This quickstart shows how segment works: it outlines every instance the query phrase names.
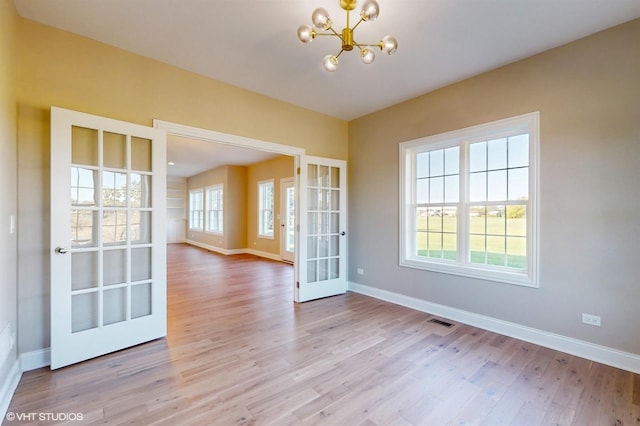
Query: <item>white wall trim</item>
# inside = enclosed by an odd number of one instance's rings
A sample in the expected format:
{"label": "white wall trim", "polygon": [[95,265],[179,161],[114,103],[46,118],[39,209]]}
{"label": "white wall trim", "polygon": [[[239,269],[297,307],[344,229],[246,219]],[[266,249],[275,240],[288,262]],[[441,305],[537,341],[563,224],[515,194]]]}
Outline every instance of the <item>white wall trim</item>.
{"label": "white wall trim", "polygon": [[186,243],[194,246],[202,248],[207,250],[225,255],[244,254],[250,254],[265,258],[278,261],[282,261],[279,254],[275,254],[252,249],[246,248],[229,250],[207,244],[192,240],[187,240]]}
{"label": "white wall trim", "polygon": [[304,155],[306,149],[297,147],[270,142],[246,137],[237,135],[223,133],[211,130],[154,119],[153,122],[153,127],[165,130],[170,134],[198,139],[211,142],[261,150],[286,155]]}
{"label": "white wall trim", "polygon": [[16,390],[22,375],[22,372],[20,368],[20,360],[15,359],[6,379],[0,388],[0,424],[4,420],[12,398]]}
{"label": "white wall trim", "polygon": [[463,323],[560,351],[635,373],[640,375],[640,355],[626,352],[553,333],[490,317],[430,302],[420,299],[360,284],[349,282],[349,290],[358,293],[403,306]]}
{"label": "white wall trim", "polygon": [[50,365],[50,348],[41,349],[20,354],[20,367],[23,372],[29,371],[48,366]]}

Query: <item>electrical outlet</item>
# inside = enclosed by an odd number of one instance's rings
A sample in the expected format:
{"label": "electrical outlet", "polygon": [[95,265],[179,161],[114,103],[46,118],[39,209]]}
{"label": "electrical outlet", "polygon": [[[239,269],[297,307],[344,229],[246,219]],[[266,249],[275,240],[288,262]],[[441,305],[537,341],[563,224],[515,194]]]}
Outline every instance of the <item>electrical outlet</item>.
{"label": "electrical outlet", "polygon": [[364,275],[364,269],[362,268],[357,268],[357,274],[360,275]]}
{"label": "electrical outlet", "polygon": [[596,326],[600,326],[601,324],[601,317],[599,316],[588,314],[583,313],[582,316],[582,322],[585,324]]}

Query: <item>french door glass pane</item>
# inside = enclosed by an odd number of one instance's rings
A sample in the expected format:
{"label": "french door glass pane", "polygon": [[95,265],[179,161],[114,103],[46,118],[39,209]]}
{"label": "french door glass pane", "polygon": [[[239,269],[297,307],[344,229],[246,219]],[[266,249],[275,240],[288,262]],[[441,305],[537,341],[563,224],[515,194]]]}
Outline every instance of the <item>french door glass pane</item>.
{"label": "french door glass pane", "polygon": [[92,247],[97,247],[97,239],[96,230],[94,226],[94,220],[96,217],[98,212],[95,210],[71,210],[71,248]]}
{"label": "french door glass pane", "polygon": [[152,288],[151,283],[144,283],[131,286],[131,318],[133,319],[147,316],[152,314]]}
{"label": "french door glass pane", "polygon": [[107,250],[103,251],[103,286],[126,283],[127,259],[127,253],[126,249],[119,249],[117,250]]}
{"label": "french door glass pane", "polygon": [[126,135],[118,134],[104,131],[103,136],[103,163],[104,167],[122,169],[126,169]]}
{"label": "french door glass pane", "polygon": [[97,201],[95,192],[96,184],[96,171],[91,169],[80,167],[71,167],[71,204],[74,206],[92,207],[97,205]]}
{"label": "french door glass pane", "polygon": [[98,251],[92,251],[88,252],[79,252],[71,253],[71,265],[72,269],[71,280],[71,286],[72,290],[81,290],[96,287],[98,284]]}
{"label": "french door glass pane", "polygon": [[127,306],[126,308],[126,287],[120,287],[118,288],[110,289],[103,292],[103,325],[107,325],[115,323],[126,321]]}
{"label": "french door glass pane", "polygon": [[151,280],[151,247],[145,247],[141,248],[131,248],[131,281],[136,282],[136,281]]}
{"label": "french door glass pane", "polygon": [[151,165],[152,163],[152,145],[151,140],[134,136],[131,136],[131,169],[133,170],[150,172],[152,169]]}
{"label": "french door glass pane", "polygon": [[72,126],[72,163],[77,164],[94,166],[98,166],[98,131],[95,129],[90,129],[76,126]]}
{"label": "french door glass pane", "polygon": [[89,293],[83,293],[72,296],[72,321],[71,328],[73,333],[98,327],[98,292],[91,292]]}

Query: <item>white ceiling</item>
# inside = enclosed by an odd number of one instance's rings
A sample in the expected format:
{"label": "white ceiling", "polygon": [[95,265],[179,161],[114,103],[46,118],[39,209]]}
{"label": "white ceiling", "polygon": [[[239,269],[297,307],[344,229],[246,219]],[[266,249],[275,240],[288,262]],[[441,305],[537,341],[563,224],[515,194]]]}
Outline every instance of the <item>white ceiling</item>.
{"label": "white ceiling", "polygon": [[297,39],[296,30],[300,24],[310,23],[312,10],[321,6],[328,10],[338,31],[344,26],[345,17],[338,0],[254,0],[248,1],[212,0],[14,0],[20,16],[73,32],[145,56],[296,105],[346,120],[350,120],[464,79],[566,43],[618,24],[640,17],[640,0],[379,0],[380,16],[377,21],[363,23],[355,30],[355,39],[361,43],[376,43],[383,35],[390,34],[398,38],[399,50],[391,57],[380,52],[371,66],[361,63],[356,51],[342,53],[338,71],[329,74],[322,69],[321,60],[326,54],[338,54],[340,41],[333,37],[319,37],[307,46]]}

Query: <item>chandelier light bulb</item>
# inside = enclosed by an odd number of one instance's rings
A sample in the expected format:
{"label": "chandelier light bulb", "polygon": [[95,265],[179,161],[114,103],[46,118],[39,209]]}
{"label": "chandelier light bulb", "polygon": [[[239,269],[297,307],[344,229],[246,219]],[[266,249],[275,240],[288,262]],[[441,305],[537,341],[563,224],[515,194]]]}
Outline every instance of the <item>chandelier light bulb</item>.
{"label": "chandelier light bulb", "polygon": [[322,64],[324,69],[329,72],[333,72],[337,69],[338,61],[337,57],[333,55],[328,55],[323,58]]}
{"label": "chandelier light bulb", "polygon": [[318,8],[313,11],[312,16],[312,22],[315,27],[322,30],[327,30],[331,28],[332,22],[325,8]]}
{"label": "chandelier light bulb", "polygon": [[366,21],[373,21],[377,19],[379,14],[379,7],[378,3],[374,0],[368,0],[364,2],[361,13],[361,18]]}
{"label": "chandelier light bulb", "polygon": [[385,53],[389,55],[390,55],[396,52],[398,46],[398,42],[397,41],[393,36],[388,35],[383,37],[379,45],[381,50]]}
{"label": "chandelier light bulb", "polygon": [[375,59],[375,55],[372,49],[371,49],[367,47],[362,49],[361,49],[360,53],[362,62],[366,64],[371,64]]}
{"label": "chandelier light bulb", "polygon": [[300,41],[304,43],[310,43],[314,39],[316,34],[311,25],[303,24],[298,29],[297,34]]}

